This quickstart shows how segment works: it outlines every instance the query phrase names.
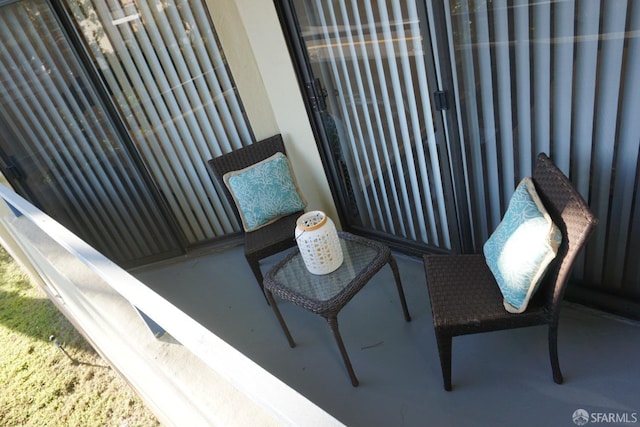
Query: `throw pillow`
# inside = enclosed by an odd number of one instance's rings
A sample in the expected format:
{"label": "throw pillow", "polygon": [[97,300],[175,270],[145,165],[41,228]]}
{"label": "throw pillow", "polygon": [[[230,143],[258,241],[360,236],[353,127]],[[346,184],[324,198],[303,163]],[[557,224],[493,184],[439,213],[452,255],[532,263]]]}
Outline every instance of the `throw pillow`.
{"label": "throw pillow", "polygon": [[307,203],[300,194],[288,161],[285,155],[279,152],[260,162],[243,169],[226,173],[223,177],[224,182],[232,195],[240,214],[243,227],[245,231],[253,231],[271,223],[282,217],[304,209]]}
{"label": "throw pillow", "polygon": [[562,238],[561,232],[551,219],[537,193],[530,177],[526,177],[520,182],[511,199],[507,210],[501,222],[484,245],[483,250],[486,261],[498,284],[503,295],[505,310],[514,313],[521,313],[526,310],[529,300],[537,289],[547,268],[556,255]]}

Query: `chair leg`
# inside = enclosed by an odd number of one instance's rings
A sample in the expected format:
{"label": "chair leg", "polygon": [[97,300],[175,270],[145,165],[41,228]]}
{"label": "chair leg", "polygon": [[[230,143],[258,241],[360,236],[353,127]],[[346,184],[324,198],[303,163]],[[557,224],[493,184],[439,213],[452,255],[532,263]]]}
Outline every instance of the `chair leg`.
{"label": "chair leg", "polygon": [[268,305],[270,304],[265,291],[263,283],[264,279],[260,268],[260,264],[258,260],[253,260],[248,257],[246,257],[248,263],[257,281],[261,291]]}
{"label": "chair leg", "polygon": [[557,325],[550,325],[549,330],[549,334],[548,338],[549,344],[549,350],[550,358],[553,374],[553,378],[555,383],[559,384],[563,384],[563,375],[562,375],[559,363],[557,343],[557,337],[558,329]]}
{"label": "chair leg", "polygon": [[405,296],[402,286],[401,280],[397,264],[394,258],[391,255],[388,262],[391,268],[393,273],[401,304],[405,319],[407,322],[411,321],[411,317],[409,313]]}
{"label": "chair leg", "polygon": [[359,383],[354,371],[348,355],[338,327],[337,317],[332,316],[330,317],[325,317],[333,333],[334,337],[339,349],[345,365],[347,369],[351,382],[354,387],[358,387]]}
{"label": "chair leg", "polygon": [[452,359],[452,336],[436,331],[436,337],[443,378],[444,387],[446,391],[451,391],[452,387],[451,383]]}
{"label": "chair leg", "polygon": [[278,321],[286,337],[291,348],[294,348],[296,345],[284,320],[274,299],[272,294],[269,290],[265,290],[266,297],[268,302],[272,307]]}

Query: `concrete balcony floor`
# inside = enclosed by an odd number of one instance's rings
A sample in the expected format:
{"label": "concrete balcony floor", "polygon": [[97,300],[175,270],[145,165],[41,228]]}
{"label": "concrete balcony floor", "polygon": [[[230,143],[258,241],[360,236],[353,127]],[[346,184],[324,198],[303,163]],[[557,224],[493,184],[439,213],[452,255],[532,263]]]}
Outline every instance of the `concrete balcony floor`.
{"label": "concrete balcony floor", "polygon": [[[134,275],[193,318],[346,425],[357,426],[572,425],[572,413],[583,408],[593,417],[617,417],[617,422],[640,420],[640,324],[567,302],[562,312],[559,335],[559,352],[565,383],[560,385],[553,383],[548,355],[546,327],[537,327],[454,338],[453,347],[453,392],[444,392],[421,259],[395,253],[412,319],[408,324],[404,320],[390,268],[385,266],[339,314],[340,330],[361,386],[352,387],[332,334],[323,318],[278,299],[278,306],[298,346],[290,348],[271,308],[267,305],[243,256],[241,247],[187,257],[137,270]],[[263,264],[265,271],[282,256],[277,254]]]}

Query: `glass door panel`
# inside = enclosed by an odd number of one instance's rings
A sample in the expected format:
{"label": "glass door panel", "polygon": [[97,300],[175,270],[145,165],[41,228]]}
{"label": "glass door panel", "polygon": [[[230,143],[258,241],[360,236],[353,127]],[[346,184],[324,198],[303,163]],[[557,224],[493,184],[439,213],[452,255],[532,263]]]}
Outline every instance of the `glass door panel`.
{"label": "glass door panel", "polygon": [[148,182],[124,144],[76,54],[47,2],[39,0],[24,0],[0,7],[0,163],[3,173],[19,193],[111,259],[124,265],[131,265],[181,252],[181,244],[163,214],[157,195],[149,191]]}
{"label": "glass door panel", "polygon": [[165,200],[188,245],[195,245],[241,230],[232,210],[206,165],[208,159],[253,143],[254,137],[204,3],[200,0],[170,0],[159,2],[120,0],[106,2],[102,0],[70,1],[65,2],[84,39],[85,44],[135,147]]}
{"label": "glass door panel", "polygon": [[416,1],[320,1],[294,0],[293,4],[299,30],[312,74],[319,82],[313,85],[317,96],[322,96],[318,103],[326,135],[339,172],[341,188],[347,195],[348,226],[397,239],[448,250],[457,247],[455,209],[446,194],[451,194],[447,155],[441,116],[432,106],[432,96],[436,88],[426,13]]}

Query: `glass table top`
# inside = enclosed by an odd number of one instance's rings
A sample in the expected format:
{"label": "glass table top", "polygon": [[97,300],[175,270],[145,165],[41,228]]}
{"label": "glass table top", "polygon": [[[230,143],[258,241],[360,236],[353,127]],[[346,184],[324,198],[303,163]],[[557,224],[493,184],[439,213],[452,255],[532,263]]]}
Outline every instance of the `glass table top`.
{"label": "glass table top", "polygon": [[340,241],[344,260],[342,265],[332,273],[321,275],[314,275],[307,270],[301,255],[298,252],[288,259],[284,259],[285,263],[274,274],[271,279],[306,298],[318,301],[327,301],[339,294],[364,270],[371,267],[374,262],[380,260],[382,246],[375,244],[363,244],[360,238],[352,239],[341,234]]}

